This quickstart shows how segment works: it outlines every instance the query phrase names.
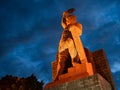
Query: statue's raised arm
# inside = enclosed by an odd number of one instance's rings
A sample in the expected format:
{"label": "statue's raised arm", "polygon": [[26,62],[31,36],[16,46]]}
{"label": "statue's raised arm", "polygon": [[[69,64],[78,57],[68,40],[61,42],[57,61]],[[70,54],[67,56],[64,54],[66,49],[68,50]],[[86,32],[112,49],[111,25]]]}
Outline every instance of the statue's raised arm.
{"label": "statue's raised arm", "polygon": [[[67,27],[68,23],[67,22],[69,21],[66,21],[70,14],[74,12],[75,10],[76,9],[72,8],[68,10],[64,12],[63,11],[62,19],[62,23],[61,23],[63,28],[65,29]],[[77,20],[72,20],[75,21]],[[72,17],[72,19],[73,19],[73,18]],[[75,19],[75,18],[74,17],[74,19]]]}
{"label": "statue's raised arm", "polygon": [[79,35],[82,35],[82,25],[81,24],[77,22],[76,17],[73,13],[75,10],[76,9],[72,8],[70,9],[66,10],[68,11],[63,12],[62,19],[62,20],[61,24],[64,29],[64,30],[68,30],[70,27],[74,25],[78,28],[80,29],[74,30],[74,32],[78,32]]}

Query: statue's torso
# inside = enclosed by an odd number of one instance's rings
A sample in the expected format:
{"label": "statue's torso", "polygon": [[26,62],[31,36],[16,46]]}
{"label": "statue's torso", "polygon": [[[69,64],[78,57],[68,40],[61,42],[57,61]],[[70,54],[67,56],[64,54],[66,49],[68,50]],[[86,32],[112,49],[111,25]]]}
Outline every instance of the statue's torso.
{"label": "statue's torso", "polygon": [[62,39],[64,41],[65,41],[69,38],[73,39],[72,38],[72,35],[70,31],[68,30],[64,30],[62,34],[61,40]]}

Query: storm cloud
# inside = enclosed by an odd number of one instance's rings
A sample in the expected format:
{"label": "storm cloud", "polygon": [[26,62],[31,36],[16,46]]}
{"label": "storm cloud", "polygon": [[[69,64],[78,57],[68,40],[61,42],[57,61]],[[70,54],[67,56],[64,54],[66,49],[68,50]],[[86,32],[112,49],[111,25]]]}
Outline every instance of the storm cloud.
{"label": "storm cloud", "polygon": [[52,0],[16,0],[2,0],[4,1],[0,1],[0,73],[1,71],[0,77],[7,75],[5,74],[9,74],[22,77],[26,77],[32,74],[32,73],[36,75],[39,81],[40,80],[44,80],[45,82],[46,83],[51,81],[51,62],[55,60],[59,41],[62,32],[61,21],[62,12],[70,8],[76,8],[76,12],[75,13],[77,17],[77,21],[81,23],[83,26],[83,35],[81,36],[84,46],[88,48],[89,50],[93,51],[103,48],[106,53],[116,85],[120,90],[120,80],[119,76],[120,72],[120,68],[118,67],[120,64],[120,14],[119,10],[120,6],[120,1],[118,0],[74,0],[76,1],[68,0],[58,0],[60,1]]}

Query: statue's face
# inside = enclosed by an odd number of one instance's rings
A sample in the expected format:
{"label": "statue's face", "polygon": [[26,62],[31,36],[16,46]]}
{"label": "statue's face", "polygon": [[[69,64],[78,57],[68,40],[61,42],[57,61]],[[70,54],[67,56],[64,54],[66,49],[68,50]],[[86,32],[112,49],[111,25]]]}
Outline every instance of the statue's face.
{"label": "statue's face", "polygon": [[68,25],[76,23],[76,17],[74,16],[69,16],[67,17],[66,18],[66,24]]}

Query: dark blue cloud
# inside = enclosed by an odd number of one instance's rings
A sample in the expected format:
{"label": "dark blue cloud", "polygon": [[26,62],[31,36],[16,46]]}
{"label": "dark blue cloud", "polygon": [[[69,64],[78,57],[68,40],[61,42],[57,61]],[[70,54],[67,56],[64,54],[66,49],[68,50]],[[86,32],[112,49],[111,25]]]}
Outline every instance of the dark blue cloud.
{"label": "dark blue cloud", "polygon": [[51,62],[54,61],[56,56],[58,43],[62,32],[61,21],[62,12],[72,7],[76,8],[76,12],[75,13],[77,17],[77,21],[82,23],[83,27],[83,35],[81,36],[84,46],[88,48],[92,51],[102,48],[104,49],[108,58],[113,75],[114,76],[116,85],[119,86],[120,79],[118,76],[120,73],[120,68],[115,66],[117,66],[120,64],[120,55],[119,57],[120,49],[120,14],[119,10],[120,6],[120,1],[118,0],[99,0],[101,1],[95,0],[76,0],[74,1],[70,0],[62,1],[64,0],[59,1],[53,0],[49,1],[43,0],[16,0],[18,1],[13,0],[9,1],[10,0],[3,0],[5,1],[0,1],[0,73],[1,71],[0,77],[5,76],[3,75],[9,74],[26,77],[33,73],[36,75],[39,80],[44,80],[46,84],[48,82],[51,80]]}

